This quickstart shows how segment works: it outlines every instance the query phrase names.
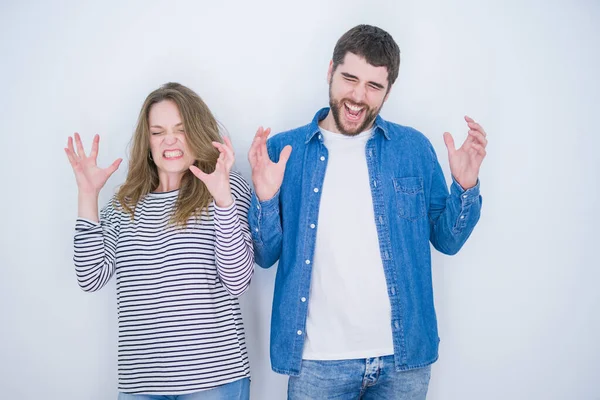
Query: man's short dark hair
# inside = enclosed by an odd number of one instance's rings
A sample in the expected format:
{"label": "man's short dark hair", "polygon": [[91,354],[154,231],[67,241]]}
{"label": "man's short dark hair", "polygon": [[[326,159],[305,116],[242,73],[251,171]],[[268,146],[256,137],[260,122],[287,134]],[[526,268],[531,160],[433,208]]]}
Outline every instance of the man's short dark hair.
{"label": "man's short dark hair", "polygon": [[346,54],[350,52],[365,59],[370,64],[377,67],[383,66],[387,67],[388,75],[389,90],[396,80],[398,76],[400,61],[400,50],[397,44],[389,33],[380,28],[374,26],[361,24],[355,27],[346,32],[337,42],[333,54],[333,71],[335,71],[338,65],[343,63]]}

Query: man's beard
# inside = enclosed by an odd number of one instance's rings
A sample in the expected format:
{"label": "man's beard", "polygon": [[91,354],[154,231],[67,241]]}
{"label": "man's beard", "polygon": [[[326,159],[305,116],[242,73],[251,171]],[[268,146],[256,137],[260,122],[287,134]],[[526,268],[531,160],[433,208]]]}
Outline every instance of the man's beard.
{"label": "man's beard", "polygon": [[[379,113],[383,104],[383,103],[376,109],[372,110],[369,106],[363,103],[358,104],[346,99],[337,100],[333,99],[331,91],[331,83],[330,86],[329,94],[330,100],[329,102],[331,111],[333,115],[336,126],[340,133],[347,136],[355,136],[366,130],[373,122]],[[345,129],[341,122],[341,113],[344,112],[343,107],[345,102],[364,108],[363,112],[365,116],[362,124],[358,126],[358,128],[351,131]]]}

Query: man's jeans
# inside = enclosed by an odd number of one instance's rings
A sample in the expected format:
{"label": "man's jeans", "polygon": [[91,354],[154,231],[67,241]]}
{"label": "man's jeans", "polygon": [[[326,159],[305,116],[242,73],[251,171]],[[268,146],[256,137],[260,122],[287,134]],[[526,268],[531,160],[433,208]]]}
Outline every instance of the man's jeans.
{"label": "man's jeans", "polygon": [[321,361],[303,360],[299,377],[290,376],[288,386],[288,400],[299,400],[332,399],[339,400],[373,399],[390,400],[425,400],[430,378],[431,366],[405,371],[397,372],[394,367],[394,355],[380,357],[349,360]]}

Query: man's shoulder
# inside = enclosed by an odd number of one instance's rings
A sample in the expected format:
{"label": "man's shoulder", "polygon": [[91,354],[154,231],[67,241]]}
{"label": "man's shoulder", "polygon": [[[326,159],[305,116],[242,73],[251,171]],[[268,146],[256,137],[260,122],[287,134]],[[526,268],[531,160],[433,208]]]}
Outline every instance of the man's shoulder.
{"label": "man's shoulder", "polygon": [[322,108],[316,112],[311,121],[304,125],[288,130],[283,131],[274,135],[268,139],[269,147],[277,149],[280,149],[289,144],[293,146],[304,145],[306,144],[308,139],[318,130],[318,122],[327,116],[330,108]]}
{"label": "man's shoulder", "polygon": [[282,147],[289,144],[293,145],[299,143],[304,143],[308,134],[310,131],[312,124],[308,122],[308,124],[288,130],[277,133],[268,139],[271,145],[275,147]]}
{"label": "man's shoulder", "polygon": [[428,151],[433,148],[433,146],[428,138],[419,130],[407,125],[403,125],[382,119],[381,125],[386,131],[391,143],[404,148],[408,147],[414,150]]}
{"label": "man's shoulder", "polygon": [[383,119],[383,124],[387,130],[390,139],[395,139],[401,141],[407,141],[427,146],[427,147],[431,146],[430,140],[421,132],[415,128],[411,126],[404,125],[389,121]]}

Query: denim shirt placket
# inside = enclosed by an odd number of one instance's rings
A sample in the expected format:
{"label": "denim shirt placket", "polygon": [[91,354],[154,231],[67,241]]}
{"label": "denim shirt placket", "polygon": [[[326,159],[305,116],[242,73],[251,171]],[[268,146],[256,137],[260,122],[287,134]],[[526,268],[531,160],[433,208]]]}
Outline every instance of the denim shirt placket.
{"label": "denim shirt placket", "polygon": [[[304,165],[317,165],[314,169],[306,169],[303,178],[311,182],[308,193],[305,193],[308,199],[308,216],[307,221],[302,221],[304,226],[301,227],[300,236],[304,238],[303,243],[303,259],[298,261],[302,270],[302,277],[298,295],[300,312],[297,313],[298,318],[297,323],[297,337],[294,341],[293,357],[299,365],[302,359],[305,336],[306,323],[308,312],[308,306],[312,272],[312,265],[316,242],[316,237],[321,193],[327,165],[328,157],[328,152],[323,142],[321,133],[316,133],[317,139],[311,138],[307,148]],[[314,164],[307,162],[311,160],[317,160]]]}

